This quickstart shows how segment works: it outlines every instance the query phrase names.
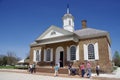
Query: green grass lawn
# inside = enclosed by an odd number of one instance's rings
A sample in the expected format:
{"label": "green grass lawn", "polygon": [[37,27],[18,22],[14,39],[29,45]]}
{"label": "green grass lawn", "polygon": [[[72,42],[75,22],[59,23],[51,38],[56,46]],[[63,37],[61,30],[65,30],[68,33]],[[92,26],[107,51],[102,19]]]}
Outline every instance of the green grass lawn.
{"label": "green grass lawn", "polygon": [[0,69],[29,69],[25,66],[0,66]]}
{"label": "green grass lawn", "polygon": [[14,69],[16,67],[12,66],[0,66],[0,69]]}

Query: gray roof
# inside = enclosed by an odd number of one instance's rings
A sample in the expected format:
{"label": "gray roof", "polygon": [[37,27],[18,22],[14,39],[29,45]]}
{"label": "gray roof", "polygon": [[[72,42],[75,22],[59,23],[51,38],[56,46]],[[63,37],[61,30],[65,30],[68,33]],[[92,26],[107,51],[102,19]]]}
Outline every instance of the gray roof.
{"label": "gray roof", "polygon": [[[41,38],[48,33],[50,30],[56,30],[64,34],[64,36],[73,35],[75,36],[76,35],[78,39],[87,39],[87,38],[95,38],[96,37],[106,36],[108,38],[109,43],[111,43],[111,40],[110,40],[109,33],[107,31],[104,31],[104,30],[93,29],[93,28],[84,28],[84,29],[76,30],[76,31],[72,32],[65,30],[58,27],[54,26],[53,25],[48,28],[46,31],[35,40],[35,42],[32,43],[31,46],[33,46],[33,45],[37,45],[38,43],[36,41],[39,41],[42,40]],[[46,41],[43,39],[43,41]],[[56,38],[58,38],[57,36]],[[62,37],[62,36],[59,36]],[[74,34],[76,34],[74,35]],[[48,39],[48,38],[47,38]],[[51,40],[52,40],[52,39]]]}
{"label": "gray roof", "polygon": [[90,38],[103,36],[107,36],[110,43],[110,39],[109,34],[107,31],[101,30],[90,28],[83,28],[85,29],[76,30],[74,33],[78,35],[80,38],[81,39]]}

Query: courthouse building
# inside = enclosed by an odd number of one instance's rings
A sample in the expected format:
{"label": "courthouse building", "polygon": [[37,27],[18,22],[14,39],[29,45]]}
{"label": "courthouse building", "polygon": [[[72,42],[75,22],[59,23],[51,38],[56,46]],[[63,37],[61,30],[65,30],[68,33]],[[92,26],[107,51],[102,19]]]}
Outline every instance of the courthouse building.
{"label": "courthouse building", "polygon": [[63,28],[58,27],[54,25],[52,25],[36,39],[35,40],[30,46],[30,64],[34,63],[35,62],[37,64],[37,68],[44,67],[50,67],[52,63],[53,66],[58,63],[61,62],[60,65],[61,68],[66,68],[69,63],[72,63],[74,67],[78,67],[78,65],[82,62],[86,63],[86,61],[90,61],[91,64],[93,69],[94,69],[97,64],[99,64],[102,71],[109,72],[111,72],[112,68],[112,64],[111,47],[111,42],[109,34],[107,31],[91,28],[87,26],[87,22],[86,20],[82,20],[81,23],[82,27],[78,30],[75,30],[74,21],[74,16],[69,12],[69,8],[67,8],[67,11],[62,18],[63,22]]}

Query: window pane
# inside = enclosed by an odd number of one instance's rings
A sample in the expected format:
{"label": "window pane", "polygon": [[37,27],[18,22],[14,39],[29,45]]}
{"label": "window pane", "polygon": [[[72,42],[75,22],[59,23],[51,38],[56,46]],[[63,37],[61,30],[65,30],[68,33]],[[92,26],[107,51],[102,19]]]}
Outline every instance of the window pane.
{"label": "window pane", "polygon": [[94,45],[93,44],[89,44],[88,47],[88,59],[95,59],[94,49]]}
{"label": "window pane", "polygon": [[46,60],[46,61],[50,61],[51,52],[50,49],[47,49]]}
{"label": "window pane", "polygon": [[36,53],[36,61],[39,61],[40,56],[39,55],[39,50],[37,50]]}
{"label": "window pane", "polygon": [[71,60],[76,60],[76,47],[74,46],[73,45],[70,49],[70,56]]}
{"label": "window pane", "polygon": [[69,19],[69,25],[71,25],[71,21]]}

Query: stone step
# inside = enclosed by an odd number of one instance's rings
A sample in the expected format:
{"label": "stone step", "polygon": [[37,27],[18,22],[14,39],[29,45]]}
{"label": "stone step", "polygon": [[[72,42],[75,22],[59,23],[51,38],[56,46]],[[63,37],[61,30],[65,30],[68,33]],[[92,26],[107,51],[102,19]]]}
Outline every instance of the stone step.
{"label": "stone step", "polygon": [[[54,73],[54,68],[44,68],[40,67],[42,68],[36,68],[36,72],[40,72],[49,73]],[[60,68],[59,70],[59,74],[68,74],[68,69],[66,68]],[[77,70],[77,74],[79,72],[78,68]]]}

